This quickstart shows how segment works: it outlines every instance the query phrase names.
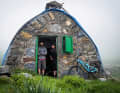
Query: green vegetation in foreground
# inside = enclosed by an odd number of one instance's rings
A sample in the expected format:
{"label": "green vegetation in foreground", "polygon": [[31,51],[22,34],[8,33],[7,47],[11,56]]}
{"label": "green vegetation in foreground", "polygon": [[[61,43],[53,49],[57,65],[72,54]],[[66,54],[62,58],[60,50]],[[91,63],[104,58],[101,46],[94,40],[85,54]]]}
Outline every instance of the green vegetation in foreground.
{"label": "green vegetation in foreground", "polygon": [[[80,78],[77,76],[65,76],[65,77],[61,79],[57,79],[50,77],[45,76],[45,77],[40,76],[36,75],[35,75],[31,77],[26,77],[22,74],[14,74],[8,81],[8,78],[1,78],[0,81],[0,93],[116,93],[120,93],[120,83],[119,81],[111,80],[106,81],[102,82],[98,80],[94,80],[86,81],[84,79]],[[1,91],[2,89],[2,92]]]}
{"label": "green vegetation in foreground", "polygon": [[6,90],[7,89],[9,88],[9,78],[5,77],[0,77],[0,93],[7,93]]}

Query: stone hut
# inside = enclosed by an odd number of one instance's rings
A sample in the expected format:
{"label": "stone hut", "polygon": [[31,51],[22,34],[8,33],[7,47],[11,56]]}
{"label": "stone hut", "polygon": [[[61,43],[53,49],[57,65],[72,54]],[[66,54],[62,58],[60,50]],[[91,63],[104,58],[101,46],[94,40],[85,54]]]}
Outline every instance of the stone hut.
{"label": "stone hut", "polygon": [[[52,44],[56,45],[57,57],[57,76],[60,77],[63,72],[68,70],[71,66],[75,65],[76,61],[75,63],[74,61],[77,55],[79,58],[84,57],[86,63],[97,68],[98,72],[97,72],[99,76],[104,72],[102,64],[98,50],[95,44],[91,38],[81,26],[77,20],[67,12],[66,11],[61,4],[54,1],[46,4],[46,9],[41,13],[30,20],[26,23],[20,29],[16,34],[10,44],[7,51],[6,52],[2,62],[2,65],[6,65],[10,67],[10,68],[14,68],[29,69],[37,72],[38,58],[38,52],[39,42],[43,41],[47,49],[49,51]],[[50,74],[49,74],[51,70],[52,62],[49,62],[49,53],[48,51],[47,59],[47,67],[46,74],[48,75],[52,75]]]}

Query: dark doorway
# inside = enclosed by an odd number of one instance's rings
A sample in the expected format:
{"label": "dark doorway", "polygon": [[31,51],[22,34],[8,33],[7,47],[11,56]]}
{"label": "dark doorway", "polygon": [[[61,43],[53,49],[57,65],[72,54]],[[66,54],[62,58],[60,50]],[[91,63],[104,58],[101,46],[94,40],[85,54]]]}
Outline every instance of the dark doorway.
{"label": "dark doorway", "polygon": [[[56,48],[57,48],[56,45],[56,38],[57,40],[56,36],[42,36],[42,35],[38,37],[38,48],[40,46],[40,42],[44,42],[44,45],[47,49],[46,64],[46,68],[45,75],[50,76],[52,76],[53,78],[54,74],[55,68],[57,73],[57,49]],[[55,45],[55,48],[56,53],[53,55],[56,55],[56,57],[53,58],[55,59],[51,60],[50,56],[52,55],[51,48],[52,50],[51,46],[54,45]],[[53,62],[53,60],[56,60],[56,62]],[[57,74],[56,75],[55,77],[57,77]],[[55,63],[56,63],[56,64],[55,65]]]}

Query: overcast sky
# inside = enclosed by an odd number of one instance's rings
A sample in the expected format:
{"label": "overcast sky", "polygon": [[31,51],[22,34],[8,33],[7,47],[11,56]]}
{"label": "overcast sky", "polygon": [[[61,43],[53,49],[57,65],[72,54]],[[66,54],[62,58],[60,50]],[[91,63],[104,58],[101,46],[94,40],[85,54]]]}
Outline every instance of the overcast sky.
{"label": "overcast sky", "polygon": [[[86,31],[92,38],[96,44],[100,52],[101,57],[104,64],[113,61],[113,63],[116,61],[120,61],[120,40],[119,42],[120,36],[120,0],[55,0],[57,1],[64,2],[64,7],[71,15],[75,17]],[[4,54],[8,47],[8,46],[16,33],[23,25],[24,24],[29,20],[43,11],[44,11],[45,6],[46,2],[50,1],[52,0],[0,0],[0,52],[1,50]]]}

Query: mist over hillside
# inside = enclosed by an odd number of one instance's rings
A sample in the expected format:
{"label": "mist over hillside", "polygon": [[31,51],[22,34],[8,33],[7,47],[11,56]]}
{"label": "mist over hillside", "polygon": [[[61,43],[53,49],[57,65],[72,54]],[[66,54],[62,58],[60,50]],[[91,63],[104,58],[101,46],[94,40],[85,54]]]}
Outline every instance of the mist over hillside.
{"label": "mist over hillside", "polygon": [[112,67],[119,68],[120,66],[120,61],[119,60],[115,60],[115,61],[103,62],[104,69],[105,68],[114,68]]}
{"label": "mist over hillside", "polygon": [[105,61],[104,66],[105,71],[109,71],[111,73],[112,77],[119,79],[120,79],[120,61],[119,60],[117,61],[110,61],[112,62],[108,61],[110,62],[106,62]]}

